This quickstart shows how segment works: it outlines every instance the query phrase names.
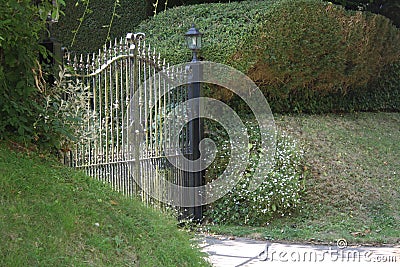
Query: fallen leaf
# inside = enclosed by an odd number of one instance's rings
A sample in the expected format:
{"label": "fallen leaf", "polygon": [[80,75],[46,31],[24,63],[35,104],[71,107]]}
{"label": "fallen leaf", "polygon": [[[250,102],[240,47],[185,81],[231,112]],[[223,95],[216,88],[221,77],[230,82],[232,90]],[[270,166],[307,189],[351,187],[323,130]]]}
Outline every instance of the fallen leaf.
{"label": "fallen leaf", "polygon": [[355,237],[361,236],[365,236],[366,235],[362,232],[352,232],[351,235],[353,235]]}

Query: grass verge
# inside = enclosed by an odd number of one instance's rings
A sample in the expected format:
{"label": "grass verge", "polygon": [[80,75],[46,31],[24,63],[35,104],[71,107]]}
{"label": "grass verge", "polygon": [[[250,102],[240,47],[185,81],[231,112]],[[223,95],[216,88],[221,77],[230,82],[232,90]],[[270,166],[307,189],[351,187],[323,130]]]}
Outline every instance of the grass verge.
{"label": "grass verge", "polygon": [[41,158],[34,154],[30,155],[12,151],[4,144],[0,145],[0,266],[208,266],[203,258],[203,254],[195,247],[188,233],[178,230],[176,220],[146,207],[135,199],[129,199],[113,191],[107,186],[78,172],[51,161]]}
{"label": "grass verge", "polygon": [[303,142],[306,147],[309,177],[306,183],[306,193],[301,211],[293,216],[277,219],[264,227],[248,227],[220,225],[209,226],[210,231],[216,233],[250,237],[264,239],[298,242],[333,243],[339,239],[345,238],[349,243],[369,245],[400,244],[400,113],[352,113],[348,114],[276,116],[276,122],[278,126]]}

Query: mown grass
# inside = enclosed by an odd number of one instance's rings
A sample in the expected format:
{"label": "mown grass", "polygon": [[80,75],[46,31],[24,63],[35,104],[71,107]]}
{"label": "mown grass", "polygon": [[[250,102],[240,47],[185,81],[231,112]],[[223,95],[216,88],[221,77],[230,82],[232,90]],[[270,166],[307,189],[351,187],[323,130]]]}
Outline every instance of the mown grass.
{"label": "mown grass", "polygon": [[278,126],[302,141],[306,148],[307,170],[310,174],[306,182],[306,190],[301,211],[289,217],[277,219],[264,227],[210,226],[212,232],[265,239],[304,242],[312,242],[331,243],[338,239],[345,238],[349,243],[368,244],[400,244],[400,113],[353,113],[347,114],[277,116],[275,119]]}
{"label": "mown grass", "polygon": [[107,186],[80,173],[62,166],[56,162],[39,157],[35,154],[28,155],[10,150],[4,143],[0,145],[0,266],[208,266],[203,257],[204,256],[194,245],[189,234],[178,229],[176,219],[148,208],[135,199],[129,199],[113,191]]}

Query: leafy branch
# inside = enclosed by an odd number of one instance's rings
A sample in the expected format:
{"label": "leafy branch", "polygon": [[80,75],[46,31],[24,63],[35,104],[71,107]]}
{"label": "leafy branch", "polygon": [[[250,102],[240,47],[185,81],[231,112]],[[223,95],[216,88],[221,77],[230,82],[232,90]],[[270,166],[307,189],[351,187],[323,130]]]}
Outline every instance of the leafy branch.
{"label": "leafy branch", "polygon": [[114,17],[118,17],[118,13],[117,15],[116,10],[117,6],[119,6],[119,0],[115,0],[114,2],[113,11],[110,22],[109,24],[104,27],[108,27],[108,30],[105,42],[105,46],[107,42],[108,41],[110,40],[110,34],[114,19]]}
{"label": "leafy branch", "polygon": [[[89,14],[92,12],[89,8],[89,6],[90,0],[82,0],[83,4],[85,5],[85,9],[82,15],[78,20],[79,21],[79,25],[78,25],[77,29],[72,31],[73,33],[73,37],[70,45],[72,48],[74,44],[76,39],[77,34],[79,31],[87,14]],[[80,5],[79,4],[79,0],[78,0],[75,5],[76,6]]]}

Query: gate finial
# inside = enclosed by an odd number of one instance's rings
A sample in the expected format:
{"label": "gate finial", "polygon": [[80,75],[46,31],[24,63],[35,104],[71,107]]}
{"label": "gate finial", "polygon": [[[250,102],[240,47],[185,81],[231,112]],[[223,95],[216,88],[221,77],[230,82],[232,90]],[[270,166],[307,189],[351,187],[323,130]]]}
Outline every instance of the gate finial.
{"label": "gate finial", "polygon": [[126,41],[129,43],[132,43],[134,41],[133,38],[134,40],[133,33],[127,33],[126,37]]}

